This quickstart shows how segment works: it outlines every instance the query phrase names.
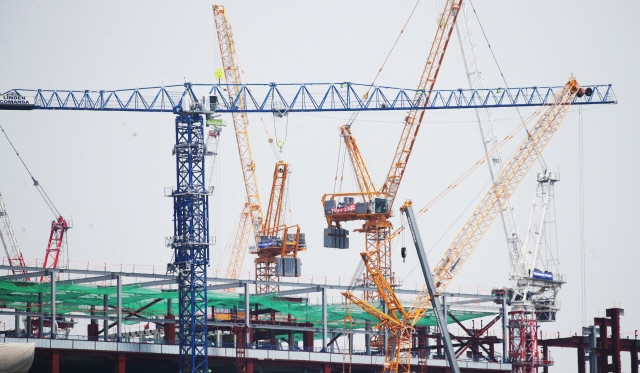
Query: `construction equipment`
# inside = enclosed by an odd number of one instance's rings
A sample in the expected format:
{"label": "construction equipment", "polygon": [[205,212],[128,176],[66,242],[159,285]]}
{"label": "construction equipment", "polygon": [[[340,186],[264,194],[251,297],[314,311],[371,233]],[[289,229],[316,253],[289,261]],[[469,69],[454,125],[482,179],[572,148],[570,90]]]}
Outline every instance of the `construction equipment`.
{"label": "construction equipment", "polygon": [[[379,190],[375,189],[351,133],[349,125],[341,127],[341,132],[352,162],[360,192],[352,193],[324,194],[322,201],[328,226],[324,231],[325,247],[344,249],[348,248],[348,231],[341,228],[341,223],[352,220],[364,220],[363,227],[354,231],[365,232],[366,251],[370,256],[372,267],[379,269],[391,285],[395,282],[391,266],[391,247],[389,238],[393,224],[388,220],[392,215],[392,207],[424,115],[424,110],[412,109],[406,117],[401,137],[385,181]],[[416,92],[414,107],[425,107],[429,105],[432,92],[458,15],[462,0],[447,0],[431,49]],[[365,292],[365,300],[376,300],[376,292]],[[355,205],[353,197],[361,197],[364,201]],[[372,282],[365,274],[365,282]],[[345,199],[337,202],[336,197]]]}
{"label": "construction equipment", "polygon": [[[43,268],[58,268],[60,253],[63,252],[66,247],[67,240],[66,235],[67,230],[71,228],[65,219],[60,215],[56,220],[52,221],[50,234]],[[40,280],[42,282],[47,282],[50,278],[47,276],[42,276]]]}
{"label": "construction equipment", "polygon": [[[244,179],[247,198],[236,232],[228,274],[229,278],[237,278],[247,246],[249,234],[248,220],[253,228],[255,244],[249,251],[257,256],[255,263],[256,281],[275,281],[281,276],[300,276],[301,262],[297,256],[298,252],[307,249],[304,237],[297,225],[285,226],[284,221],[284,204],[287,194],[287,177],[290,172],[290,165],[279,160],[276,164],[266,219],[264,221],[255,172],[256,167],[252,156],[248,132],[248,113],[233,112],[233,120]],[[213,8],[229,102],[236,102],[240,109],[245,107],[246,94],[240,92],[242,81],[233,34],[224,6],[213,4]],[[256,293],[272,292],[278,290],[272,286],[256,284]],[[274,146],[273,138],[268,141]],[[273,148],[277,157],[278,152]]]}
{"label": "construction equipment", "polygon": [[[447,251],[432,271],[432,275],[435,279],[435,293],[440,295],[453,279],[496,217],[558,128],[576,96],[591,95],[591,91],[580,86],[575,79],[571,78],[562,91],[555,96],[553,105],[544,108],[539,119],[500,174]],[[410,367],[411,335],[416,322],[422,317],[428,308],[431,300],[429,289],[425,286],[413,303],[412,307],[406,314],[400,326],[396,323],[392,325],[387,323],[381,326],[389,326],[393,341],[386,352],[385,369],[390,372],[408,372]],[[356,302],[350,294],[345,295],[381,321],[387,319],[380,316],[380,310],[376,313],[369,310],[373,307],[362,301]],[[381,299],[387,303],[392,296],[383,296],[380,288]],[[387,291],[390,295],[393,291],[390,287]]]}
{"label": "construction equipment", "polygon": [[[2,243],[10,266],[15,266],[24,267],[26,266],[10,221],[1,193],[0,194],[0,240]],[[26,273],[24,270],[12,270],[13,274],[19,274]]]}
{"label": "construction equipment", "polygon": [[401,212],[405,213],[416,249],[429,295],[443,340],[446,354],[450,368],[453,373],[460,373],[450,335],[449,334],[447,324],[447,311],[440,302],[439,295],[436,290],[435,284],[429,267],[426,255],[417,224],[413,213],[411,201],[407,201],[401,208]]}

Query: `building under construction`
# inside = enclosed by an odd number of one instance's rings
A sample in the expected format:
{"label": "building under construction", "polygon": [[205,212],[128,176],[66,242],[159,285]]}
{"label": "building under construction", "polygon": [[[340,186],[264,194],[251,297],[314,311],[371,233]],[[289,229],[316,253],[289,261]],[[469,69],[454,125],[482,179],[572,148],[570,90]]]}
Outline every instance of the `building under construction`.
{"label": "building under construction", "polygon": [[[240,67],[230,22],[224,5],[212,6],[221,61],[214,84],[185,83],[181,85],[118,90],[83,91],[12,89],[3,93],[0,110],[63,110],[165,112],[174,114],[176,185],[164,192],[173,202],[173,232],[165,241],[173,256],[166,268],[154,272],[73,268],[63,262],[70,225],[31,174],[34,184],[54,215],[43,265],[32,265],[23,258],[4,203],[0,195],[0,232],[6,256],[0,268],[0,315],[13,316],[13,322],[0,333],[0,346],[32,346],[24,355],[30,362],[11,371],[94,372],[303,372],[547,372],[554,363],[549,347],[576,347],[580,371],[621,372],[621,352],[631,352],[631,372],[638,372],[637,341],[620,339],[620,308],[610,309],[579,337],[542,339],[538,323],[555,321],[559,307],[558,294],[566,279],[548,248],[555,226],[554,186],[561,176],[545,167],[537,176],[534,201],[525,235],[520,235],[510,199],[573,105],[604,105],[617,103],[611,85],[588,85],[573,77],[555,87],[485,88],[463,0],[447,0],[438,19],[436,33],[416,89],[405,89],[350,83],[248,84]],[[349,164],[356,191],[326,193],[315,211],[326,219],[326,227],[302,227],[291,220],[288,186],[293,167],[280,156],[284,141],[266,134],[276,158],[268,201],[260,198],[254,157],[249,140],[249,113],[265,113],[281,118],[298,112],[353,112],[351,119],[340,127],[338,165]],[[475,110],[485,155],[429,204],[414,213],[411,200],[394,210],[395,200],[425,114],[430,110],[464,108]],[[246,196],[230,242],[222,271],[211,271],[210,249],[216,245],[210,234],[209,201],[216,185],[208,185],[209,164],[215,162],[217,145],[227,124],[222,115],[230,115],[237,145]],[[487,164],[491,182],[486,193],[439,261],[431,267],[415,220],[483,164]],[[469,293],[446,290],[495,220],[500,222],[509,252],[509,286],[496,285],[492,291]],[[405,114],[400,138],[387,175],[379,186],[372,177],[351,126],[358,112],[402,110]],[[315,248],[348,249],[357,236],[366,239],[354,276],[343,283],[302,281],[304,253]],[[467,74],[469,89],[436,90],[435,84],[451,38],[459,39]],[[424,284],[411,289],[398,280],[392,266],[392,241],[405,232],[411,235],[413,244],[401,248],[402,259],[416,251]],[[503,141],[495,135],[490,109],[530,106],[537,110]],[[503,159],[499,149],[510,139],[520,141],[511,157]],[[255,268],[250,279],[240,275],[247,252]],[[309,229],[323,230],[323,243],[306,241]],[[407,221],[394,228],[393,221],[397,212]]]}

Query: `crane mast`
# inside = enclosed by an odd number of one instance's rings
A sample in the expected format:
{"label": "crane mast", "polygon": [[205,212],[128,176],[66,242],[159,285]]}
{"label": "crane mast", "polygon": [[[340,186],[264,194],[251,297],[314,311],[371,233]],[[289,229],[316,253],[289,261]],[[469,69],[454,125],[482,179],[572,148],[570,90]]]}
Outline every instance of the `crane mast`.
{"label": "crane mast", "polygon": [[[419,109],[412,109],[405,118],[402,133],[387,176],[384,183],[372,199],[371,195],[360,208],[356,205],[352,210],[341,211],[354,203],[349,195],[363,195],[363,186],[368,187],[367,174],[362,173],[357,179],[362,192],[354,194],[336,194],[323,196],[323,202],[326,216],[329,226],[325,231],[325,247],[348,248],[347,232],[341,229],[340,222],[351,220],[365,220],[362,228],[355,231],[365,232],[366,251],[369,255],[372,267],[379,269],[391,284],[395,282],[391,264],[391,248],[389,239],[393,226],[388,219],[391,215],[393,204],[423,118],[426,111]],[[429,104],[429,100],[435,83],[463,0],[448,0],[446,4],[420,80],[418,86],[414,103],[415,107],[425,107]],[[354,169],[357,175],[362,168],[359,164],[359,159],[351,157]],[[374,300],[378,298],[375,292],[365,292],[365,300]],[[341,207],[336,205],[335,196],[342,196],[346,197]],[[338,244],[331,245],[331,240],[326,240],[330,236],[337,236],[342,239],[335,240]],[[372,279],[365,273],[365,283],[371,283]],[[350,135],[351,142],[355,143],[355,139]],[[337,213],[332,212],[337,208]]]}
{"label": "crane mast", "polygon": [[555,321],[555,314],[559,309],[559,305],[556,300],[557,294],[564,281],[564,276],[560,274],[557,260],[553,257],[551,248],[553,239],[549,236],[556,232],[549,232],[548,226],[555,226],[555,210],[553,201],[555,184],[560,178],[558,173],[546,170],[537,175],[537,185],[527,231],[522,258],[513,275],[516,281],[516,285],[513,289],[514,293],[511,297],[511,305],[519,309],[527,311],[534,311],[538,321]]}
{"label": "crane mast", "polygon": [[[484,82],[469,22],[466,5],[462,5],[461,12],[461,20],[456,23],[456,30],[462,54],[469,87],[473,89],[485,89]],[[495,179],[503,169],[503,162],[499,151],[495,151],[498,141],[493,123],[490,108],[474,108],[479,126],[483,146],[487,159],[487,164],[492,183]],[[509,198],[500,214],[503,229],[508,247],[511,273],[515,273],[522,252],[522,241],[519,233],[514,208]],[[474,104],[480,104],[479,97],[473,96]],[[512,287],[516,286],[516,280],[512,280]]]}
{"label": "crane mast", "polygon": [[[26,266],[8,215],[1,193],[0,194],[0,239],[2,242],[10,266],[15,266],[24,267]],[[20,274],[25,273],[25,271],[13,270],[13,274]]]}
{"label": "crane mast", "polygon": [[[555,312],[557,308],[556,296],[562,284],[561,276],[556,272],[555,281],[534,280],[531,274],[536,262],[536,256],[528,257],[530,253],[537,252],[540,245],[541,232],[533,233],[532,228],[533,215],[536,209],[546,211],[553,194],[554,183],[559,179],[557,174],[545,171],[538,176],[536,196],[538,203],[534,202],[527,237],[527,242],[535,234],[537,238],[535,249],[529,250],[527,243],[523,244],[518,228],[514,207],[510,199],[507,200],[504,207],[500,212],[501,221],[507,244],[510,262],[510,274],[511,288],[515,293],[512,298],[520,304],[526,304],[535,311],[539,321],[555,321]],[[462,5],[461,21],[456,24],[456,32],[459,40],[468,82],[471,89],[485,90],[484,83],[469,22],[466,6]],[[496,177],[503,170],[503,162],[499,151],[495,151],[498,142],[491,115],[490,108],[475,108],[476,117],[479,125],[483,148],[487,157],[487,165],[493,183]],[[538,227],[544,228],[544,220],[546,216],[542,213]],[[479,104],[480,100],[474,96],[474,104]]]}

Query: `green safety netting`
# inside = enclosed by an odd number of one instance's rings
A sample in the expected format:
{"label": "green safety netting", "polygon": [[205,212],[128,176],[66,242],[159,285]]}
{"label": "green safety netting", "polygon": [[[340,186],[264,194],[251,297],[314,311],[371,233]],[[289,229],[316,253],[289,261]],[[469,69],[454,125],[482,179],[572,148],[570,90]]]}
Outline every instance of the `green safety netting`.
{"label": "green safety netting", "polygon": [[[76,313],[90,314],[91,306],[95,306],[96,315],[104,315],[102,308],[104,300],[104,295],[108,295],[108,304],[114,308],[117,303],[116,297],[117,289],[111,286],[56,284],[56,311],[61,314]],[[177,314],[178,306],[178,294],[175,290],[140,287],[138,284],[122,285],[122,303],[124,316],[142,309],[137,315],[146,318],[162,318],[167,312],[168,306],[167,301],[172,300],[173,314]],[[294,321],[300,323],[322,324],[322,306],[292,301],[273,295],[264,296],[250,295],[250,309],[272,309],[277,311],[274,322]],[[27,303],[31,303],[32,311],[37,309],[38,293],[43,293],[44,308],[49,309],[51,284],[24,281],[14,282],[0,280],[0,307],[11,308],[26,311]],[[207,292],[208,306],[215,308],[215,318],[222,321],[234,319],[237,312],[244,319],[244,295],[230,292]],[[327,308],[327,320],[330,328],[364,328],[365,322],[376,324],[377,320],[372,316],[357,306],[350,306],[348,310],[353,321],[345,323],[345,319],[347,308],[346,304],[329,304]],[[462,321],[497,314],[493,312],[455,310],[450,311],[458,320]],[[416,324],[420,326],[435,326],[437,322],[431,310]],[[272,319],[270,313],[258,316],[262,319]],[[115,316],[115,309],[111,308],[108,312],[109,316]],[[129,320],[125,324],[136,324],[136,320]],[[449,324],[454,321],[449,317]]]}

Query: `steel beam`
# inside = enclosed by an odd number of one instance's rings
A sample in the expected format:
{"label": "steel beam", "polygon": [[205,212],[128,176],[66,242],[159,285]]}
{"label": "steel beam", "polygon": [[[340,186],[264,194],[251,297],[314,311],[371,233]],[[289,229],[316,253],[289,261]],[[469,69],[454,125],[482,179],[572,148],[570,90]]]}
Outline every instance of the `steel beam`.
{"label": "steel beam", "polygon": [[[46,276],[50,273],[46,270],[42,271],[27,273],[13,275],[3,276],[5,277],[0,277],[0,280],[6,281],[10,281],[30,278]],[[14,270],[19,270],[16,268],[25,268],[23,267],[12,267],[6,266],[13,269]],[[41,271],[41,268],[37,268],[40,269]]]}
{"label": "steel beam", "polygon": [[426,255],[412,208],[410,205],[406,206],[404,212],[407,218],[414,243],[417,252],[428,291],[431,297],[431,301],[434,311],[441,333],[449,366],[453,373],[459,373],[460,371],[452,344],[451,338],[448,330],[447,321],[447,307],[443,296],[443,305],[440,304],[440,294],[438,294],[429,266]]}

